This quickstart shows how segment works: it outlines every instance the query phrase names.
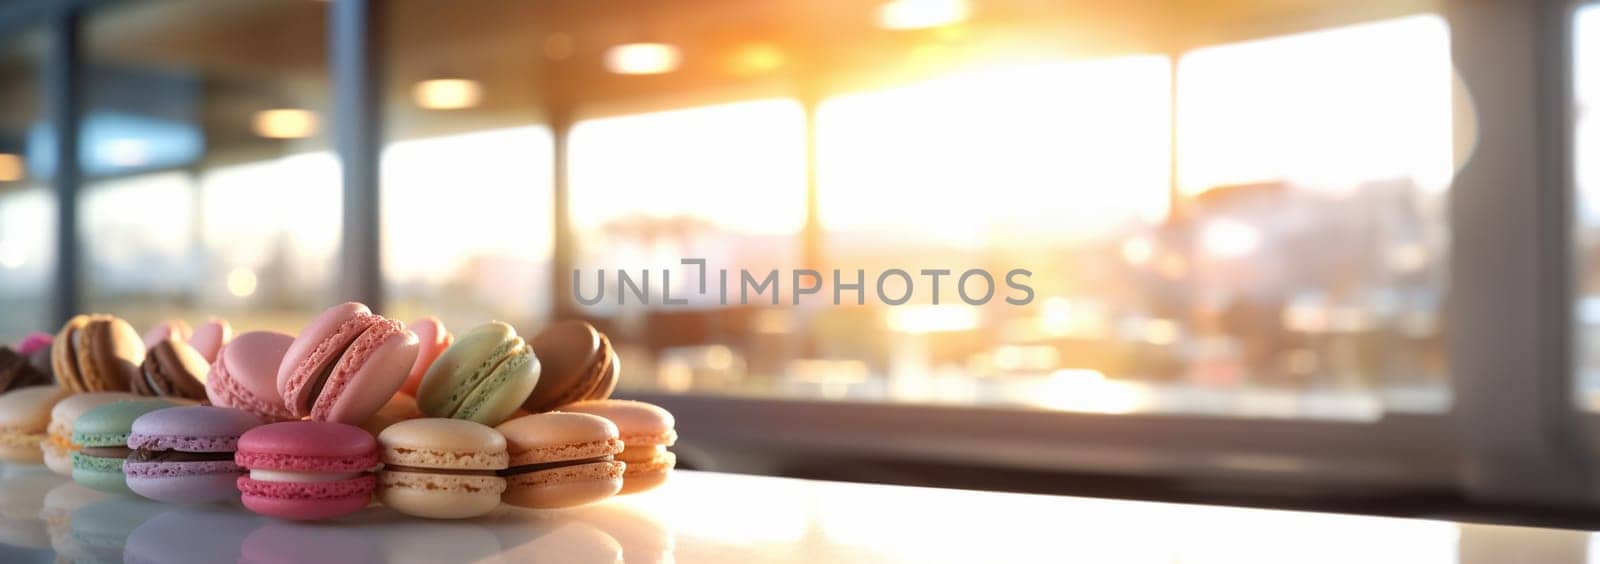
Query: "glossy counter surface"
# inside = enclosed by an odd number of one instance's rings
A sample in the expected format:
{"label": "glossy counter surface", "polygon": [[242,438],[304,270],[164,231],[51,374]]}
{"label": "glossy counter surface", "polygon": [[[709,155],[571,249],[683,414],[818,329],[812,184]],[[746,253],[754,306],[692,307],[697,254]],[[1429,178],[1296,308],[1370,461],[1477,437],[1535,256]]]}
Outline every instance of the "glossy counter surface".
{"label": "glossy counter surface", "polygon": [[988,562],[1049,561],[1183,563],[1322,562],[1466,563],[1520,561],[1558,564],[1588,562],[1591,536],[1588,532],[1459,524],[1451,522],[810,481],[679,471],[668,485],[655,491],[567,511],[534,511],[505,507],[484,518],[465,521],[432,521],[410,518],[376,506],[344,519],[314,524],[289,523],[257,516],[235,506],[174,506],[93,492],[37,467],[0,467],[0,562],[102,561],[113,562],[631,562]]}

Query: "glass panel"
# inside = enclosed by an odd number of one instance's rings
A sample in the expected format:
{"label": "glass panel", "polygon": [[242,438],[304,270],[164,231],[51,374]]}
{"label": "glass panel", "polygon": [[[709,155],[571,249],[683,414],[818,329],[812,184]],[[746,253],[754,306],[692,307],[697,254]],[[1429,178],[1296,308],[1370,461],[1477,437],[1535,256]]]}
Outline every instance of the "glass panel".
{"label": "glass panel", "polygon": [[86,268],[86,310],[115,312],[142,328],[172,317],[199,323],[207,314],[227,317],[238,330],[271,329],[294,330],[331,300],[340,221],[339,172],[336,158],[328,151],[325,3],[249,0],[223,4],[165,1],[120,5],[92,12],[85,29],[87,108],[81,126],[84,148],[80,166],[86,178],[82,212]]}
{"label": "glass panel", "polygon": [[1579,294],[1576,318],[1579,325],[1577,333],[1577,397],[1580,405],[1590,410],[1600,410],[1600,259],[1600,214],[1600,155],[1600,102],[1600,35],[1600,5],[1590,4],[1577,9],[1574,20],[1573,49],[1575,136],[1574,157],[1577,213],[1576,228],[1579,279],[1577,283]]}
{"label": "glass panel", "polygon": [[404,0],[386,3],[388,92],[386,146],[382,154],[382,218],[384,279],[389,312],[408,321],[427,315],[436,316],[458,334],[490,319],[504,320],[531,332],[550,315],[553,215],[554,145],[537,79],[542,61],[540,35],[533,32],[532,4],[481,0],[442,3],[429,0]]}
{"label": "glass panel", "polygon": [[[581,118],[571,131],[569,203],[577,281],[576,311],[608,329],[625,359],[624,389],[831,399],[1002,405],[1098,412],[1150,412],[1365,420],[1389,410],[1442,411],[1449,403],[1442,316],[1449,240],[1444,198],[1454,171],[1449,34],[1442,17],[1422,15],[1166,53],[1141,30],[1107,32],[1099,13],[1068,17],[1041,9],[1030,28],[1023,13],[940,11],[915,3],[889,3],[849,25],[771,7],[703,21],[676,14],[622,15],[601,10],[554,13],[538,45],[545,97]],[[778,290],[748,293],[771,273]]]}
{"label": "glass panel", "polygon": [[28,31],[0,39],[0,313],[0,343],[9,343],[32,331],[51,331],[51,288],[55,262],[56,199],[49,186],[43,153],[49,146],[30,132],[46,130],[46,109],[42,103],[42,69],[46,56],[47,36],[41,29]]}

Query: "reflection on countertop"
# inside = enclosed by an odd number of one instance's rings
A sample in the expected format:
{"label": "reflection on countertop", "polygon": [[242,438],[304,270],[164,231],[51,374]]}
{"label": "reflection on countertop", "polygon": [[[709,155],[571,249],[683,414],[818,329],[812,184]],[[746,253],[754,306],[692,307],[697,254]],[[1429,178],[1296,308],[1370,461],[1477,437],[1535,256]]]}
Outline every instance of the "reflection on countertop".
{"label": "reflection on countertop", "polygon": [[1485,563],[1512,560],[1555,564],[1588,562],[1590,532],[1459,524],[1452,522],[826,482],[682,471],[666,488],[572,510],[538,511],[504,507],[485,517],[460,522],[412,519],[375,505],[355,515],[323,523],[293,523],[257,516],[233,505],[175,506],[90,491],[37,466],[0,466],[0,561],[9,562],[457,562],[666,563],[675,562],[953,562],[1055,560],[1102,562],[1324,562]]}

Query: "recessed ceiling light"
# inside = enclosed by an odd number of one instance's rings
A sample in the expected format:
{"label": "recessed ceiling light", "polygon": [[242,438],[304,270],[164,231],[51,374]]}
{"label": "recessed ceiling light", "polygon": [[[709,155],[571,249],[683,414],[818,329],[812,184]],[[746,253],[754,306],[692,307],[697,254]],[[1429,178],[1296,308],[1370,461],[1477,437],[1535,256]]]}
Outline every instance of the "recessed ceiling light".
{"label": "recessed ceiling light", "polygon": [[448,110],[469,108],[478,105],[481,100],[482,89],[477,81],[463,79],[433,79],[418,82],[413,89],[413,96],[416,104],[425,109]]}
{"label": "recessed ceiling light", "polygon": [[681,58],[678,48],[672,45],[661,43],[631,43],[611,47],[607,52],[605,58],[606,69],[619,74],[642,75],[668,73],[678,68]]}
{"label": "recessed ceiling light", "polygon": [[317,116],[309,110],[288,108],[279,108],[260,111],[255,114],[253,120],[253,132],[262,137],[280,139],[292,139],[309,137],[316,132],[317,124]]}
{"label": "recessed ceiling light", "polygon": [[888,29],[916,29],[936,27],[963,21],[968,17],[968,7],[965,0],[892,0],[879,6],[877,14],[878,26]]}

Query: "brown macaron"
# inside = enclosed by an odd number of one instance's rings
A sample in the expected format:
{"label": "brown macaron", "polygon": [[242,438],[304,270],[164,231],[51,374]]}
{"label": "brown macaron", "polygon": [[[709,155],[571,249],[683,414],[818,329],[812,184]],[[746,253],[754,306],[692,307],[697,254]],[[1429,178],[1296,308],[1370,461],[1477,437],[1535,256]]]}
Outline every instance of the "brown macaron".
{"label": "brown macaron", "polygon": [[614,389],[618,378],[619,362],[609,339],[587,322],[574,320],[556,322],[528,341],[541,365],[539,382],[522,406],[528,411],[535,413],[546,412],[570,403],[608,398]]}
{"label": "brown macaron", "polygon": [[35,367],[28,358],[7,346],[0,346],[0,393],[8,392],[23,387],[54,384],[50,374]]}
{"label": "brown macaron", "polygon": [[73,393],[130,390],[132,381],[141,377],[140,368],[145,356],[141,337],[135,329],[125,321],[113,315],[77,315],[66,323],[53,343],[52,364],[59,385]]}
{"label": "brown macaron", "polygon": [[209,366],[203,355],[191,345],[175,336],[170,336],[157,342],[148,351],[140,368],[141,377],[133,379],[130,386],[137,395],[182,398],[196,400],[206,400],[206,393],[204,382]]}

